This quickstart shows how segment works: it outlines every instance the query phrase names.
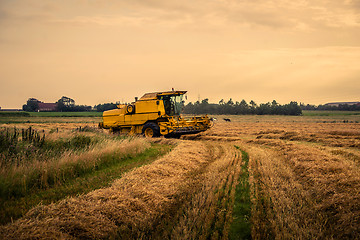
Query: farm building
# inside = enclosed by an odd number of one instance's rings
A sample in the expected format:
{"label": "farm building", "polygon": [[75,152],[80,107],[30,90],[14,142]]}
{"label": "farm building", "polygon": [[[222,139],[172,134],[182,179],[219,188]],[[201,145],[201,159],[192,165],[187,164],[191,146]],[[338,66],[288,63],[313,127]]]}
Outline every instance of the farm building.
{"label": "farm building", "polygon": [[56,111],[56,108],[57,104],[55,103],[47,103],[39,102],[38,105],[38,110],[39,112],[50,111]]}
{"label": "farm building", "polygon": [[353,105],[358,105],[359,107],[360,103],[360,102],[335,102],[331,103],[327,103],[324,105],[329,106],[333,106],[337,107],[341,105],[350,105],[348,106]]}

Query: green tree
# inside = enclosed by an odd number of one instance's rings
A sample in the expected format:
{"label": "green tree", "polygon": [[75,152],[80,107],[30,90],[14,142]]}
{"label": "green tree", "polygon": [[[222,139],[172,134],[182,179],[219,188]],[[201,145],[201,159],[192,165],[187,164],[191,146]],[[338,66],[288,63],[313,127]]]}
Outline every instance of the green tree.
{"label": "green tree", "polygon": [[251,100],[250,103],[251,107],[250,105],[250,113],[255,114],[255,110],[257,106],[258,105],[254,102],[256,101]]}
{"label": "green tree", "polygon": [[99,104],[94,106],[94,108],[95,108],[97,112],[101,112],[113,109],[116,109],[117,108],[117,104],[111,103],[105,103],[103,104]]}
{"label": "green tree", "polygon": [[301,107],[299,106],[297,102],[293,101],[288,104],[284,105],[284,114],[287,115],[301,115],[302,113]]}
{"label": "green tree", "polygon": [[26,101],[28,102],[24,105],[23,106],[23,110],[25,111],[34,112],[38,110],[39,108],[38,103],[42,102],[40,101],[35,98],[30,98]]}
{"label": "green tree", "polygon": [[64,96],[63,96],[56,102],[57,104],[57,111],[63,112],[70,111],[74,111],[75,103],[76,102],[72,99],[68,97]]}
{"label": "green tree", "polygon": [[256,114],[261,115],[266,115],[271,114],[271,106],[269,102],[265,104],[261,103],[256,109]]}
{"label": "green tree", "polygon": [[249,106],[245,100],[243,99],[238,105],[237,107],[238,109],[239,114],[249,114],[250,112]]}

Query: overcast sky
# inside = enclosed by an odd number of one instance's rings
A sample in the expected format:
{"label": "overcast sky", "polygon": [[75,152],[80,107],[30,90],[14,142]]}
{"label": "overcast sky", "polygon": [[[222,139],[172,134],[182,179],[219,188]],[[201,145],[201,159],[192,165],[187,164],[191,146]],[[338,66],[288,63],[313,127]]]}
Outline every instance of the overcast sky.
{"label": "overcast sky", "polygon": [[0,0],[0,108],[20,108],[30,96],[45,102],[55,102],[62,96],[72,97],[78,104],[93,105],[106,102],[124,101],[129,102],[147,92],[175,89],[188,91],[188,100],[193,101],[209,97],[210,102],[217,102],[221,99],[239,101],[243,99],[260,103],[275,100],[282,104],[294,101],[316,104],[337,101],[360,101],[360,0],[184,0],[178,1],[160,0]]}

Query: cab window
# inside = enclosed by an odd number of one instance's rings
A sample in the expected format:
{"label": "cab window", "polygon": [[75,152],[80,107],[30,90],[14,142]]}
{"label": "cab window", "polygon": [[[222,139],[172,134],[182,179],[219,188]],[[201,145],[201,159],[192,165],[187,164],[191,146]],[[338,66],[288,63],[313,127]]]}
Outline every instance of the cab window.
{"label": "cab window", "polygon": [[163,96],[160,96],[160,99],[163,100],[165,111],[167,115],[172,116],[179,116],[183,108],[183,95],[167,95]]}

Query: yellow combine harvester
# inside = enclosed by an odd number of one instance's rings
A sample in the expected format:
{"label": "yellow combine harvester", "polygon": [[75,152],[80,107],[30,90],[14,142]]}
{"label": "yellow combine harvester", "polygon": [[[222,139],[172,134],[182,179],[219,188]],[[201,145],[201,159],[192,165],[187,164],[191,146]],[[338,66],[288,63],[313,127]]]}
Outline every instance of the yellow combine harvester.
{"label": "yellow combine harvester", "polygon": [[98,124],[100,128],[110,129],[110,131],[131,134],[142,134],[148,137],[158,137],[162,135],[168,137],[179,138],[181,135],[199,133],[208,129],[212,126],[212,120],[207,116],[192,117],[188,119],[183,118],[180,114],[183,107],[183,96],[187,91],[169,91],[167,92],[163,92],[147,93],[138,100],[137,99],[132,103],[127,105],[123,104],[118,105],[117,109],[110,110],[103,113],[103,121]]}

